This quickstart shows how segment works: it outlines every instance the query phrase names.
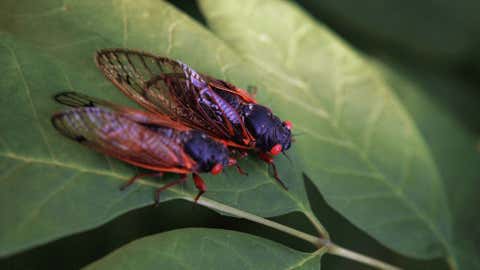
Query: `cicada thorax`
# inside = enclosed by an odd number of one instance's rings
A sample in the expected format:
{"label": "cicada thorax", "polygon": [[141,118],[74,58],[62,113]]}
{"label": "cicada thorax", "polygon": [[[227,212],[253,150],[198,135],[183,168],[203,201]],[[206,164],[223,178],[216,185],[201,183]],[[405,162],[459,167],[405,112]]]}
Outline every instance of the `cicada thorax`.
{"label": "cicada thorax", "polygon": [[157,133],[162,134],[160,137],[163,143],[171,143],[173,142],[179,147],[178,152],[183,152],[190,158],[196,162],[192,170],[199,173],[208,172],[212,172],[212,171],[216,165],[217,170],[229,166],[229,153],[227,148],[222,144],[214,140],[203,132],[195,130],[183,131],[179,131],[166,126],[150,125],[146,125],[147,128]]}
{"label": "cicada thorax", "polygon": [[[251,139],[250,146],[264,153],[270,153],[275,155],[288,149],[291,144],[291,125],[287,122],[283,122],[267,107],[254,103],[246,101],[239,96],[229,92],[213,88],[216,94],[221,98],[220,102],[229,104],[228,107],[233,109],[239,117],[239,121],[235,126],[235,136],[232,138],[238,143],[242,143],[245,128]],[[232,86],[224,82],[227,86],[232,87]],[[223,81],[217,81],[218,83]]]}
{"label": "cicada thorax", "polygon": [[255,147],[262,152],[276,155],[283,151],[288,150],[291,145],[291,141],[292,137],[291,132],[291,125],[287,122],[283,122],[276,116],[272,113],[270,109],[264,106],[256,104],[248,104],[250,105],[244,106],[242,114],[244,117],[246,127],[255,139]]}
{"label": "cicada thorax", "polygon": [[196,169],[200,172],[211,172],[216,174],[216,171],[221,170],[221,168],[231,165],[230,162],[228,149],[222,144],[218,142],[213,140],[208,136],[204,133],[199,131],[189,131],[188,134],[185,134],[184,151],[193,159],[198,163]]}

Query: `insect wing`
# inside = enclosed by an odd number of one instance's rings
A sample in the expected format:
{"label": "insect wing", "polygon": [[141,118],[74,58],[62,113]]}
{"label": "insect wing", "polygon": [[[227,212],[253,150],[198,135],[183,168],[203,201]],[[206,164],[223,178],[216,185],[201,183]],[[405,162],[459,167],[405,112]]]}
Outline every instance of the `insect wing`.
{"label": "insect wing", "polygon": [[100,107],[107,108],[124,117],[128,118],[133,121],[139,123],[149,125],[149,126],[154,125],[172,128],[181,131],[187,131],[191,129],[177,121],[174,121],[170,118],[161,114],[156,114],[121,106],[113,103],[76,92],[62,92],[55,95],[54,99],[61,104],[76,108],[83,107]]}
{"label": "insect wing", "polygon": [[82,107],[67,110],[56,114],[52,117],[52,123],[62,134],[105,154],[143,168],[159,171],[167,171],[181,173],[187,173],[191,172],[195,162],[189,158],[183,151],[182,145],[178,144],[172,139],[158,132],[155,132],[142,125],[131,120],[107,108],[97,107]]}
{"label": "insect wing", "polygon": [[183,63],[170,59],[156,56],[147,53],[123,49],[111,49],[98,52],[96,58],[97,65],[108,78],[125,94],[150,111],[168,115],[173,119],[178,119],[190,127],[202,130],[217,138],[228,140],[238,136],[249,137],[242,121],[237,111],[213,90],[205,78]]}
{"label": "insect wing", "polygon": [[248,92],[243,89],[239,88],[232,84],[228,82],[214,78],[210,76],[206,75],[202,75],[205,79],[211,88],[218,92],[222,91],[226,94],[228,94],[239,98],[243,101],[247,103],[257,103],[257,102],[254,97],[249,94]]}

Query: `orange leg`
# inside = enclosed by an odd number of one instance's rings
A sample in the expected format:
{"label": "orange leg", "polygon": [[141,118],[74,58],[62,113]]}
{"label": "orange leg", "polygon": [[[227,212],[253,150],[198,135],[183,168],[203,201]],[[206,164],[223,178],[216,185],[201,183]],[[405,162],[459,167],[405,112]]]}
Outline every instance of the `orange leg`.
{"label": "orange leg", "polygon": [[198,174],[194,173],[193,176],[193,178],[195,185],[199,191],[194,200],[196,202],[197,202],[201,195],[206,192],[207,188],[205,183],[201,177]]}
{"label": "orange leg", "polygon": [[267,163],[270,164],[273,170],[274,177],[281,186],[286,190],[288,190],[287,186],[284,183],[280,178],[278,174],[276,166],[274,163],[273,157],[265,153],[260,152],[258,157]]}
{"label": "orange leg", "polygon": [[183,173],[179,179],[166,184],[155,191],[155,206],[158,206],[160,202],[160,193],[164,191],[173,186],[184,183],[187,179],[187,175]]}
{"label": "orange leg", "polygon": [[249,174],[245,172],[239,165],[236,159],[232,158],[229,159],[229,165],[227,166],[231,166],[235,165],[237,169],[238,173],[242,174],[243,175],[247,175]]}
{"label": "orange leg", "polygon": [[121,190],[123,191],[124,190],[135,182],[137,179],[145,177],[160,177],[164,175],[164,173],[162,172],[157,172],[153,173],[146,173],[138,174],[134,176],[121,186],[120,189]]}

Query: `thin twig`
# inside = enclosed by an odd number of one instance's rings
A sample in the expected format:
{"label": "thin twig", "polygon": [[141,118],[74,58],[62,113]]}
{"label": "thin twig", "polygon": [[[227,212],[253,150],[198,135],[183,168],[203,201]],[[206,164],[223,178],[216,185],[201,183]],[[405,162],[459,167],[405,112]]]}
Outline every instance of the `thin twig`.
{"label": "thin twig", "polygon": [[396,267],[373,258],[363,255],[347,249],[340,247],[333,243],[328,244],[328,249],[327,253],[339,256],[353,260],[379,269],[392,270],[401,270],[401,268]]}
{"label": "thin twig", "polygon": [[[341,247],[335,244],[328,239],[321,238],[305,233],[284,225],[249,213],[217,202],[206,198],[202,198],[197,201],[197,203],[211,209],[229,214],[237,217],[242,218],[273,228],[309,242],[318,248],[317,254],[321,255],[326,251],[327,253],[343,257],[368,265],[379,269],[392,270],[400,270],[402,269],[381,261]],[[313,224],[319,223],[314,216],[308,217]],[[194,202],[194,199],[190,197],[184,197],[184,199]],[[327,231],[321,225],[319,232],[323,230]]]}
{"label": "thin twig", "polygon": [[[197,203],[206,207],[212,209],[242,218],[273,228],[309,242],[318,248],[326,245],[330,242],[328,240],[316,237],[284,225],[249,213],[211,200],[206,198],[202,198],[197,201]],[[188,200],[193,201],[193,198],[184,198]]]}
{"label": "thin twig", "polygon": [[329,240],[330,238],[330,236],[328,232],[318,220],[311,212],[307,211],[304,212],[304,213],[311,223],[316,229],[322,238]]}

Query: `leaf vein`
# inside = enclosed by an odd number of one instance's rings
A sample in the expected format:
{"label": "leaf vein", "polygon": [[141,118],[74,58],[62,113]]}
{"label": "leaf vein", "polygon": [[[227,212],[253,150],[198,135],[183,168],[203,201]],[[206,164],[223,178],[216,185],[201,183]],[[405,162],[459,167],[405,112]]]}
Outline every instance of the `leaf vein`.
{"label": "leaf vein", "polygon": [[45,145],[50,156],[53,161],[55,159],[54,158],[52,150],[47,140],[47,138],[44,130],[40,122],[36,108],[33,102],[33,100],[31,96],[31,90],[26,80],[25,75],[20,64],[20,63],[14,50],[5,44],[3,44],[9,51],[14,61],[15,65],[22,80],[22,82],[25,88],[26,94],[29,104],[30,107],[32,111],[32,114],[35,119],[35,125],[39,130]]}
{"label": "leaf vein", "polygon": [[50,200],[54,197],[59,193],[65,190],[67,186],[68,186],[75,182],[75,179],[82,173],[78,172],[74,172],[71,176],[64,180],[62,184],[60,185],[45,197],[40,203],[36,204],[26,216],[24,220],[20,223],[19,223],[17,228],[16,229],[17,232],[21,232],[23,228],[27,225],[38,216],[42,208],[46,206]]}

